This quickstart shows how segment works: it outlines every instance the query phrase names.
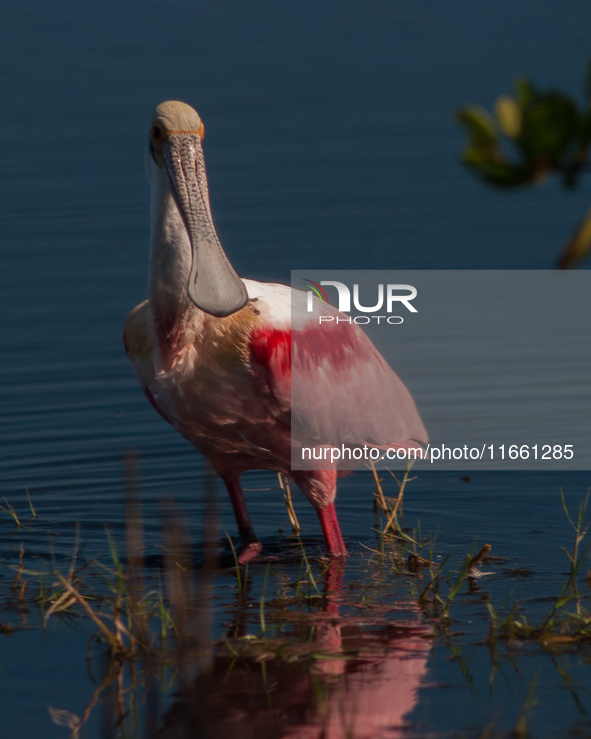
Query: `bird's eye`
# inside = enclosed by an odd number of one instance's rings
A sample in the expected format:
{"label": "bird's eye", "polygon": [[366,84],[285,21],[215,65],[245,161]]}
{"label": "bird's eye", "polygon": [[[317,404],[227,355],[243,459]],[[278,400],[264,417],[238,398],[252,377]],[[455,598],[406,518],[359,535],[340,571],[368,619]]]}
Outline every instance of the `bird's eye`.
{"label": "bird's eye", "polygon": [[159,141],[162,137],[163,133],[161,128],[159,126],[155,125],[154,125],[151,132],[153,140],[155,141]]}

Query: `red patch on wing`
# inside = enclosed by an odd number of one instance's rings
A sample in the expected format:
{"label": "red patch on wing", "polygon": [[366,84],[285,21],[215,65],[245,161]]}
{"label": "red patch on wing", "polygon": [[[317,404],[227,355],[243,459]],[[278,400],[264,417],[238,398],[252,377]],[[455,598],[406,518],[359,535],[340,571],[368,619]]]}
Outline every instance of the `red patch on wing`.
{"label": "red patch on wing", "polygon": [[289,375],[291,371],[291,330],[265,329],[263,330],[256,330],[252,333],[250,347],[253,358],[262,365],[268,368],[274,364],[273,368],[283,375]]}
{"label": "red patch on wing", "polygon": [[291,372],[292,351],[297,358],[298,366],[302,369],[308,369],[326,362],[336,369],[344,369],[360,362],[381,358],[365,335],[353,325],[345,321],[337,324],[309,325],[300,331],[269,329],[255,330],[251,336],[251,353],[254,360],[282,376],[289,376]]}

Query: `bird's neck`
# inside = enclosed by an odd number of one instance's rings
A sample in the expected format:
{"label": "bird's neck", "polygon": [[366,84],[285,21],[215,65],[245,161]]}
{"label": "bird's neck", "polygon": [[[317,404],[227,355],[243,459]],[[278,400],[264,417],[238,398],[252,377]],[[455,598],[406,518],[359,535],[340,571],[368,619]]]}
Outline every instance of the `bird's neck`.
{"label": "bird's neck", "polygon": [[148,286],[148,296],[158,343],[163,358],[170,357],[184,344],[183,338],[187,325],[198,323],[203,314],[189,298],[187,288],[191,267],[191,245],[183,220],[163,178],[158,177],[152,185],[151,212],[151,241]]}

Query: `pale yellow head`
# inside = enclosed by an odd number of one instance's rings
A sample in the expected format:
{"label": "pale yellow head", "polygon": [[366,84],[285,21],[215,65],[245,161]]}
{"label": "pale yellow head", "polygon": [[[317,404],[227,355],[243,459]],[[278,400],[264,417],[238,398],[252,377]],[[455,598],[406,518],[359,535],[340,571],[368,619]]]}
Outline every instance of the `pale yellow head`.
{"label": "pale yellow head", "polygon": [[162,166],[162,151],[169,134],[197,134],[201,140],[204,136],[204,126],[197,112],[190,106],[182,101],[164,101],[158,105],[153,115],[150,128],[150,136],[153,154],[158,165]]}
{"label": "pale yellow head", "polygon": [[152,118],[151,127],[151,133],[162,136],[172,133],[197,133],[202,140],[204,133],[204,126],[197,112],[189,105],[182,101],[166,101],[158,105]]}

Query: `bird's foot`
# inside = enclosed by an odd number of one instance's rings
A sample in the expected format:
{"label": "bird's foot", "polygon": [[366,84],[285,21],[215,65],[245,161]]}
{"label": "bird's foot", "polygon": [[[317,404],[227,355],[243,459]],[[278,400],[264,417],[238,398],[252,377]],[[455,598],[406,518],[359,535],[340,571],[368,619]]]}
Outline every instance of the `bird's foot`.
{"label": "bird's foot", "polygon": [[238,563],[242,565],[255,559],[258,558],[262,550],[262,543],[257,539],[250,539],[243,541],[238,550],[237,555]]}

